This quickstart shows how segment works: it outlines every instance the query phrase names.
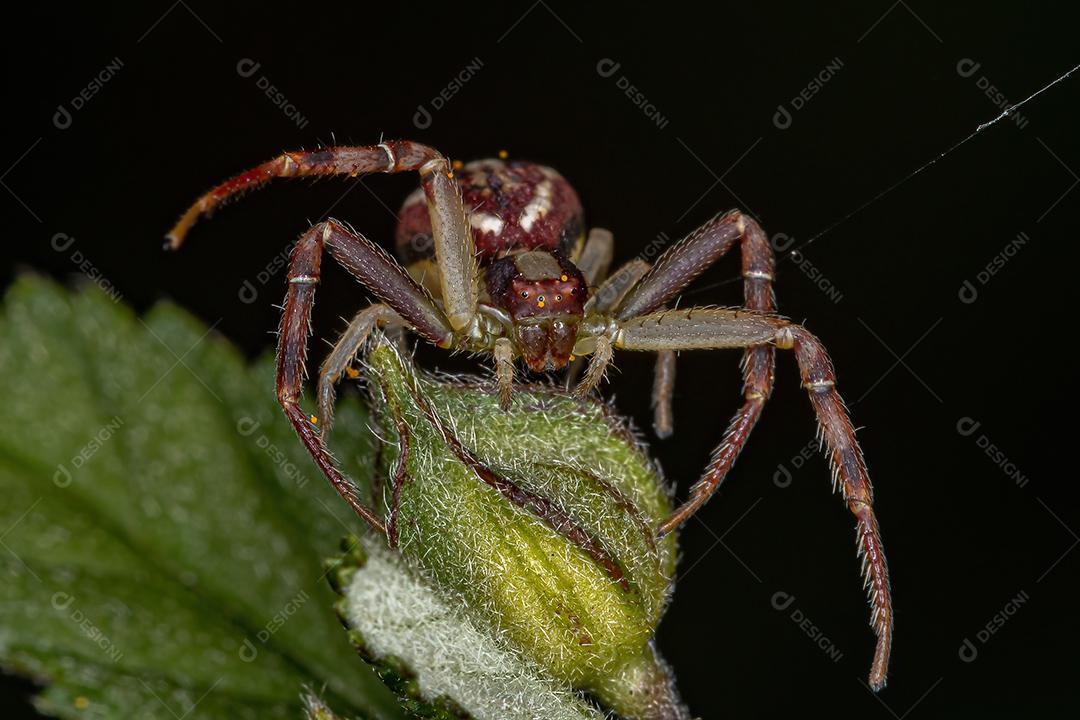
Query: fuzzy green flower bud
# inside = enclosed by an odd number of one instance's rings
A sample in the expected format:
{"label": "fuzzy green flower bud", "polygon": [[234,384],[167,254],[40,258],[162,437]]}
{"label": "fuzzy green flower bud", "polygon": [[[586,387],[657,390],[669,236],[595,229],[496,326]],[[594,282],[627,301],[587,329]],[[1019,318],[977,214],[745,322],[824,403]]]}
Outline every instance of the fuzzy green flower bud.
{"label": "fuzzy green flower bud", "polygon": [[679,718],[685,716],[663,664],[650,643],[669,597],[677,549],[674,536],[656,537],[655,527],[671,511],[670,491],[626,424],[599,401],[581,402],[549,386],[519,387],[508,410],[501,410],[496,393],[485,383],[457,381],[421,375],[388,344],[379,344],[367,357],[367,373],[383,445],[379,492],[388,511],[388,538],[404,559],[557,681],[591,693],[610,709],[627,718]]}

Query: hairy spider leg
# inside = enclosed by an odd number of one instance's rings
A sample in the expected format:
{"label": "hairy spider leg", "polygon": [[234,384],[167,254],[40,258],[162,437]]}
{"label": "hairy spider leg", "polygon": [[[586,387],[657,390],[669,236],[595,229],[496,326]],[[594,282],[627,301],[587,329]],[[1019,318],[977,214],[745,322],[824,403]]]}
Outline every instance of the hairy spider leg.
{"label": "hairy spider leg", "polygon": [[[652,312],[673,298],[708,267],[728,252],[736,241],[740,241],[745,308],[767,316],[775,311],[775,300],[772,285],[775,263],[766,235],[757,222],[735,210],[715,218],[664,252],[649,271],[630,289],[615,312],[616,321],[623,321]],[[691,516],[716,491],[748,439],[771,392],[774,377],[775,351],[771,344],[746,348],[742,362],[744,402],[731,421],[704,476],[689,499],[664,523],[665,532],[672,530]]]}
{"label": "hairy spider leg", "polygon": [[385,534],[386,527],[373,511],[359,501],[352,483],[341,473],[316,426],[317,418],[308,418],[298,404],[303,384],[311,313],[324,249],[426,340],[445,347],[453,339],[453,331],[447,319],[434,302],[385,251],[363,236],[346,228],[336,221],[328,220],[312,227],[301,236],[292,253],[288,274],[288,285],[279,337],[277,357],[277,398],[301,440],[332,485],[361,518],[375,529]]}
{"label": "hairy spider leg", "polygon": [[321,433],[325,441],[333,425],[334,407],[336,396],[336,386],[343,376],[352,372],[351,378],[357,376],[352,367],[358,353],[376,329],[387,329],[392,330],[406,327],[409,325],[387,305],[376,303],[361,310],[356,314],[324,360],[319,371],[317,395]]}
{"label": "hairy spider leg", "polygon": [[[831,468],[834,488],[838,485],[849,510],[856,518],[857,544],[872,611],[871,622],[877,637],[877,645],[869,677],[869,686],[876,691],[884,686],[891,647],[893,615],[888,570],[879,528],[873,508],[873,493],[866,465],[845,405],[836,389],[836,375],[829,356],[820,341],[805,328],[778,317],[762,315],[751,311],[715,308],[691,308],[671,311],[661,311],[622,322],[613,341],[614,347],[631,350],[747,348],[772,343],[778,348],[793,350],[799,368],[802,385],[808,392]],[[718,461],[728,463],[723,444],[705,476],[691,491],[691,500],[660,525],[659,533],[670,532],[695,510],[716,487],[710,473]]]}
{"label": "hairy spider leg", "polygon": [[[618,271],[597,291],[595,307],[599,312],[613,312],[618,322],[659,310],[732,248],[736,241],[740,242],[745,307],[764,314],[775,313],[775,299],[772,286],[775,263],[766,235],[756,221],[737,211],[731,211],[714,218],[662,253],[652,268],[640,258],[632,261]],[[744,403],[732,420],[718,452],[719,461],[710,465],[711,491],[716,489],[748,438],[760,415],[773,383],[775,357],[772,345],[746,348],[742,362]],[[671,403],[676,363],[671,349],[662,349],[657,359],[653,392],[654,426],[659,437],[669,436],[673,430]],[[689,517],[709,496],[692,497],[693,508],[681,507],[680,523]],[[604,360],[604,355],[594,355],[590,369]],[[586,375],[599,381],[603,371],[595,371]]]}
{"label": "hairy spider leg", "polygon": [[269,161],[241,173],[213,188],[190,206],[167,235],[167,248],[178,249],[199,217],[209,214],[223,202],[243,191],[258,188],[275,178],[340,175],[352,177],[377,172],[388,173],[419,171],[431,218],[445,314],[454,330],[465,330],[476,318],[478,269],[473,237],[470,231],[460,192],[448,160],[433,148],[410,141],[390,141],[371,146],[335,146],[312,151],[286,152]]}
{"label": "hairy spider leg", "polygon": [[[640,258],[636,258],[623,265],[595,288],[584,309],[585,314],[594,313],[605,315],[611,314],[631,289],[652,268],[648,262]],[[676,354],[669,350],[658,351],[654,372],[654,384],[652,394],[652,404],[654,412],[654,430],[659,438],[670,437],[674,429],[672,405],[676,367]],[[601,381],[608,362],[594,356],[594,360],[589,366],[590,373],[574,389],[578,397],[587,396]],[[575,376],[585,362],[584,357],[576,360]],[[598,340],[602,352],[606,351],[603,340]]]}

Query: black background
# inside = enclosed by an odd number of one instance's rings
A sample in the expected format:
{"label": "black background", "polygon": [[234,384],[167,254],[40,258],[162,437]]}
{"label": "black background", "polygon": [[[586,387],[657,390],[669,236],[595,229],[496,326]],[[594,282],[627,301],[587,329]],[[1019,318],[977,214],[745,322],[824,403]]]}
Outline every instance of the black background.
{"label": "black background", "polygon": [[[739,206],[799,246],[1001,113],[986,84],[1015,104],[1076,65],[1076,15],[1051,3],[986,3],[712,4],[566,7],[550,4],[290,4],[285,8],[162,0],[118,11],[98,3],[63,9],[41,2],[6,17],[3,169],[2,283],[28,268],[65,280],[80,276],[70,257],[76,248],[137,309],[170,297],[254,355],[272,346],[284,274],[260,284],[256,275],[306,227],[331,212],[389,246],[396,207],[417,182],[410,176],[277,184],[226,209],[196,229],[183,253],[162,253],[160,238],[185,205],[213,183],[285,149],[398,137],[416,138],[466,161],[502,150],[560,168],[584,198],[589,223],[614,230],[619,262],[639,254],[662,233],[676,239],[724,208]],[[1052,442],[1075,365],[1067,353],[1076,325],[1066,314],[1076,230],[1080,72],[1004,119],[821,236],[796,261],[782,259],[777,287],[780,310],[814,330],[830,348],[869,462],[895,590],[895,650],[888,689],[875,698],[863,684],[873,648],[848,516],[820,456],[793,463],[816,432],[792,359],[781,356],[775,396],[723,490],[684,531],[678,590],[658,636],[688,704],[701,717],[786,717],[811,710],[847,717],[990,717],[1037,709],[1054,718],[1077,713],[1077,516],[1071,446]],[[684,495],[741,398],[737,353],[685,353],[680,360],[675,438],[650,444]],[[605,393],[648,429],[651,357],[622,355]],[[331,267],[319,291],[315,335],[330,338],[365,300],[364,290]],[[681,304],[738,303],[738,259],[728,258],[700,279]],[[116,58],[123,66],[60,129],[55,115]],[[4,680],[5,717],[29,716],[27,683]],[[977,275],[1023,231],[1029,240],[984,284]],[[262,76],[280,90],[303,120],[292,119],[259,89]],[[835,662],[792,617],[797,610],[842,655]],[[791,101],[830,65],[838,69],[798,111]],[[246,305],[237,295],[246,279],[258,285],[259,301]],[[461,368],[437,352],[421,352],[424,363]],[[460,87],[439,110],[432,101],[457,79]],[[984,642],[978,635],[998,614],[1009,616]],[[64,253],[51,247],[57,232],[76,238]],[[788,128],[773,123],[780,104],[792,111]],[[250,78],[236,70],[244,58],[261,64]],[[429,128],[413,124],[421,104],[432,114]],[[783,612],[772,605],[778,591],[795,597]],[[622,91],[628,83],[648,99],[644,108]],[[989,442],[1003,452],[1005,467],[979,447]],[[957,431],[964,417],[982,424],[969,436]],[[596,70],[606,58],[620,64],[609,78]],[[965,280],[978,291],[974,302],[960,301]],[[978,652],[970,663],[960,656],[966,639]],[[806,261],[826,278],[813,282]],[[792,482],[776,482],[782,465]]]}

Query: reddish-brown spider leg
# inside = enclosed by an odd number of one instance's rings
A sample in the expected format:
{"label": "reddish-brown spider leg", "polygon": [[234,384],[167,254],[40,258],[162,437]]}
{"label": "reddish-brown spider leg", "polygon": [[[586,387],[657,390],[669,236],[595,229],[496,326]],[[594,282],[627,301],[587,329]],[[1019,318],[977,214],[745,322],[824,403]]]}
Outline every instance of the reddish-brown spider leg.
{"label": "reddish-brown spider leg", "polygon": [[[649,270],[651,265],[643,259],[636,258],[623,265],[595,288],[584,308],[585,315],[592,313],[603,315],[611,314],[626,295]],[[652,399],[654,414],[654,430],[659,438],[667,438],[673,433],[674,425],[671,403],[674,386],[676,358],[674,351],[664,350],[658,353],[655,366]],[[611,357],[601,340],[598,344],[599,353],[594,353],[593,362],[589,364],[590,373],[575,389],[576,394],[583,397],[588,395],[602,379],[606,364],[605,357]],[[575,363],[583,363],[585,359],[578,359]]]}
{"label": "reddish-brown spider leg", "polygon": [[768,313],[774,310],[771,282],[773,273],[773,255],[765,234],[754,220],[737,211],[732,211],[714,218],[661,254],[652,267],[628,293],[618,307],[616,319],[622,321],[652,312],[672,300],[691,282],[728,252],[736,241],[741,241],[742,261],[746,306],[758,312]]}
{"label": "reddish-brown spider leg", "polygon": [[241,192],[259,187],[275,178],[339,175],[352,177],[375,172],[389,173],[419,171],[431,218],[446,317],[455,330],[462,330],[476,320],[478,295],[477,280],[478,273],[473,236],[469,228],[460,193],[447,160],[433,148],[410,141],[389,141],[371,146],[340,146],[311,151],[288,152],[225,181],[201,197],[185,212],[167,235],[168,247],[175,249],[181,245],[188,231],[200,216],[210,214],[218,205]]}
{"label": "reddish-brown spider leg", "polygon": [[[877,647],[869,678],[869,685],[876,690],[884,686],[891,643],[893,616],[888,571],[878,525],[873,508],[873,493],[864,459],[845,406],[835,387],[836,377],[831,361],[819,340],[805,329],[786,320],[742,310],[706,308],[692,308],[654,313],[622,322],[614,338],[615,348],[650,351],[666,348],[681,350],[750,347],[773,341],[778,348],[793,350],[798,363],[802,384],[809,394],[819,425],[820,434],[828,453],[834,486],[839,485],[844,501],[856,519],[858,548],[872,609],[871,623],[877,636]],[[707,474],[691,491],[692,498],[659,527],[661,533],[671,531],[690,515],[715,489],[718,482]]]}
{"label": "reddish-brown spider leg", "polygon": [[285,152],[271,160],[243,172],[221,183],[198,199],[181,217],[166,237],[172,250],[179,248],[189,230],[201,216],[208,216],[222,203],[242,192],[260,187],[275,178],[340,175],[353,177],[376,172],[394,172],[419,169],[426,162],[441,157],[435,149],[409,141],[391,141],[379,145],[365,146],[335,146],[312,151]]}
{"label": "reddish-brown spider leg", "polygon": [[453,338],[453,332],[443,314],[430,298],[386,252],[361,235],[350,231],[335,221],[329,220],[313,226],[300,237],[292,254],[288,275],[288,286],[279,338],[277,358],[277,394],[279,402],[304,445],[333,486],[359,516],[375,529],[385,533],[385,526],[372,510],[358,501],[353,484],[339,471],[313,420],[306,416],[298,403],[304,378],[310,319],[324,249],[402,318],[419,334],[435,344],[447,346]]}
{"label": "reddish-brown spider leg", "polygon": [[[754,220],[737,211],[732,211],[713,219],[664,252],[649,271],[627,293],[618,306],[615,318],[623,320],[657,310],[674,297],[705,270],[729,251],[736,240],[740,240],[745,307],[766,314],[776,311],[772,285],[775,264],[773,253],[765,233]],[[708,476],[718,485],[742,448],[756,423],[772,388],[774,373],[774,348],[767,346],[747,348],[742,359],[744,404],[732,419],[709,467]],[[670,397],[674,376],[674,357],[662,355],[658,357],[654,389],[654,423],[660,438],[670,435],[673,428],[670,422],[665,422],[665,414],[670,417]],[[699,505],[695,505],[684,517],[688,517]]]}

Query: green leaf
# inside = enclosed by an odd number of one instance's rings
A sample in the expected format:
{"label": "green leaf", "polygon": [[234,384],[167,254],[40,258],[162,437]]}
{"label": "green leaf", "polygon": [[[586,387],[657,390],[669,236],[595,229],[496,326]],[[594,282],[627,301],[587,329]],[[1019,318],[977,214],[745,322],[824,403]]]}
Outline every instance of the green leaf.
{"label": "green leaf", "polygon": [[[272,363],[267,359],[251,367],[211,330],[173,306],[160,305],[140,319],[96,289],[70,293],[42,279],[25,277],[9,289],[0,320],[0,376],[6,393],[0,420],[0,665],[44,680],[49,686],[37,701],[43,711],[65,718],[129,717],[174,719],[301,717],[304,685],[316,689],[334,711],[349,717],[402,717],[394,699],[350,646],[330,608],[334,600],[320,563],[358,524],[311,463],[275,403]],[[371,442],[361,406],[346,399],[339,408],[335,449],[352,478],[370,478]]]}

